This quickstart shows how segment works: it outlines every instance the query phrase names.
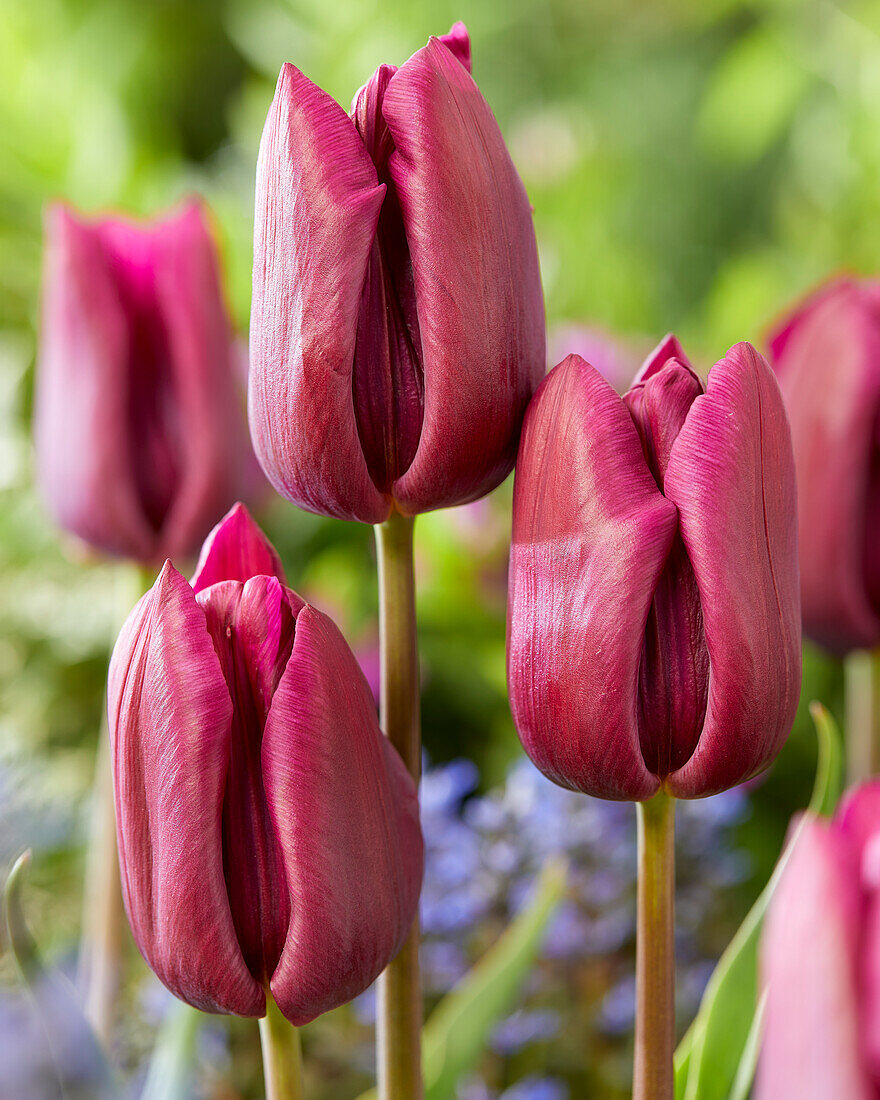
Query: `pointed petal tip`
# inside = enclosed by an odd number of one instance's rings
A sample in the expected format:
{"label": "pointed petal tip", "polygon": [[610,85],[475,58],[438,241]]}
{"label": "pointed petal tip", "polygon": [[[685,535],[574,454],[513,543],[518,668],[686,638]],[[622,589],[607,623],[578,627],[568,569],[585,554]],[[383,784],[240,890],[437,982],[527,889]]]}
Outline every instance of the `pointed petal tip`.
{"label": "pointed petal tip", "polygon": [[255,576],[265,575],[277,578],[282,584],[286,583],[284,571],[276,551],[245,505],[238,501],[213,529],[204,542],[192,581],[193,590],[197,593],[217,582],[227,580],[246,581]]}
{"label": "pointed petal tip", "polygon": [[660,370],[670,359],[674,359],[690,370],[694,375],[696,373],[680,342],[672,332],[666,334],[647,357],[633,381],[633,386],[646,381]]}

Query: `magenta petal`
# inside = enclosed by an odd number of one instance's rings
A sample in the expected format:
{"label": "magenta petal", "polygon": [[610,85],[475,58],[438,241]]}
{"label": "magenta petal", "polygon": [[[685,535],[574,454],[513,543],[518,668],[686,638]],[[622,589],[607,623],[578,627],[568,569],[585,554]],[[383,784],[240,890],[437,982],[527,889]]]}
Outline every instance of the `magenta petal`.
{"label": "magenta petal", "polygon": [[621,399],[591,366],[573,355],[553,370],[539,389],[526,416],[515,480],[508,625],[508,680],[514,720],[525,749],[537,766],[556,782],[600,797],[641,800],[657,792],[659,781],[645,766],[638,737],[638,681],[645,627],[655,588],[676,533],[676,509],[660,494],[645,461],[636,429]]}
{"label": "magenta petal", "polygon": [[283,567],[274,548],[243,504],[237,503],[213,529],[204,543],[191,584],[196,593],[220,581],[229,580],[245,581],[258,575],[273,576],[285,584]]}
{"label": "magenta petal", "polygon": [[253,305],[251,321],[250,422],[255,449],[270,481],[281,494],[308,510],[374,523],[387,519],[391,502],[371,482],[358,436],[352,393],[352,368],[362,285],[385,191],[353,124],[340,106],[292,66],[284,65],[263,134],[257,170]]}
{"label": "magenta petal", "polygon": [[290,898],[290,925],[284,950],[270,984],[272,993],[285,1016],[297,1026],[359,994],[372,982],[399,949],[415,917],[422,874],[423,853],[415,785],[379,729],[371,693],[357,662],[336,627],[326,616],[308,605],[298,616],[293,653],[275,695],[266,724],[262,752],[266,794],[282,849]]}
{"label": "magenta petal", "polygon": [[809,821],[803,826],[766,918],[761,947],[762,979],[768,991],[763,1041],[755,1090],[755,1100],[875,1100],[876,1093],[862,1066],[859,1049],[856,964],[858,905],[857,873],[848,850],[832,830],[817,821]]}
{"label": "magenta petal", "polygon": [[177,451],[178,479],[173,498],[158,537],[162,555],[172,558],[190,556],[216,520],[244,490],[251,449],[245,416],[243,384],[240,378],[236,346],[221,287],[217,251],[200,203],[194,202],[156,228],[154,265],[157,303],[166,327],[172,374],[163,400],[173,408],[178,429],[172,440]]}
{"label": "magenta petal", "polygon": [[388,166],[399,197],[413,268],[424,372],[424,416],[419,444],[410,468],[393,484],[393,494],[403,511],[414,512],[466,502],[492,490],[512,469],[524,408],[544,372],[544,309],[530,205],[491,111],[463,65],[435,38],[394,74],[384,98],[383,112],[396,146]]}
{"label": "magenta petal", "polygon": [[167,562],[155,585],[130,614],[114,650],[109,673],[108,708],[112,743],[118,838],[124,897],[136,943],[154,971],[175,994],[198,1008],[247,1016],[262,1015],[265,1009],[264,991],[247,970],[233,926],[224,874],[221,818],[229,758],[232,702],[207,630],[205,617],[185,579]]}
{"label": "magenta petal", "polygon": [[463,21],[457,21],[447,34],[438,36],[438,40],[447,47],[460,63],[464,66],[468,73],[472,72],[470,39],[466,26]]}
{"label": "magenta petal", "polygon": [[866,520],[866,512],[880,496],[876,485],[877,419],[880,406],[880,314],[871,298],[857,283],[842,279],[810,300],[772,342],[777,352],[775,366],[788,409],[798,478],[798,498],[804,630],[818,642],[837,652],[876,645],[880,639],[880,607],[872,604],[870,588],[880,587],[873,534],[877,520]]}
{"label": "magenta petal", "polygon": [[686,355],[679,341],[673,334],[669,332],[659,343],[647,357],[638,372],[633,382],[633,386],[645,382],[664,367],[671,358],[676,360],[695,374],[693,367]]}
{"label": "magenta petal", "polygon": [[46,253],[39,364],[36,374],[35,419],[37,471],[43,495],[58,525],[108,553],[149,561],[154,556],[155,538],[142,510],[131,462],[128,435],[128,381],[122,368],[128,354],[127,320],[106,252],[94,227],[79,220],[61,205],[50,208],[46,222]]}
{"label": "magenta petal", "polygon": [[801,669],[799,585],[796,535],[793,521],[796,506],[794,465],[785,411],[775,377],[762,357],[747,343],[736,345],[710,372],[706,395],[696,398],[672,451],[665,478],[665,494],[679,509],[681,536],[696,577],[711,668],[706,722],[692,759],[668,779],[669,790],[678,797],[696,797],[723,790],[751,777],[775,757],[791,728],[800,693]]}

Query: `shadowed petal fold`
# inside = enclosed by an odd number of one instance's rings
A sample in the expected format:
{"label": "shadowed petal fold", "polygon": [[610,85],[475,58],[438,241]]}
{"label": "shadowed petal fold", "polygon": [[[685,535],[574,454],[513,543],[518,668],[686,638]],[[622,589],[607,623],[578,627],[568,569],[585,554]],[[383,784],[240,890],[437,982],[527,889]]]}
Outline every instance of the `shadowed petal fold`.
{"label": "shadowed petal fold", "polygon": [[800,694],[800,609],[796,530],[791,518],[796,514],[794,463],[786,415],[776,378],[761,356],[749,344],[738,344],[711,370],[706,394],[696,398],[673,448],[665,477],[665,496],[678,507],[681,536],[698,585],[711,670],[706,720],[693,757],[667,780],[670,791],[681,798],[710,794],[749,778],[773,759],[790,731]]}
{"label": "shadowed petal fold", "polygon": [[286,869],[291,914],[287,940],[270,986],[283,1015],[298,1026],[363,992],[400,948],[416,913],[423,857],[415,789],[402,762],[379,731],[371,693],[357,662],[332,621],[308,605],[298,616],[293,652],[274,697],[266,723],[262,753],[266,793]]}
{"label": "shadowed petal fold", "polygon": [[393,494],[403,511],[412,513],[475,499],[496,486],[513,467],[521,421],[529,398],[544,373],[544,314],[535,238],[528,199],[505,146],[496,120],[460,58],[438,39],[432,39],[391,78],[382,109],[396,147],[388,165],[400,201],[413,270],[424,372],[424,416],[421,435],[411,466],[393,485]]}
{"label": "shadowed petal fold", "polygon": [[646,799],[658,790],[660,780],[645,766],[638,740],[638,679],[645,627],[656,585],[676,533],[676,508],[661,495],[644,459],[640,438],[623,402],[592,366],[572,355],[542,383],[526,415],[515,484],[508,623],[508,672],[514,720],[526,751],[541,770],[559,784],[610,799]]}
{"label": "shadowed petal fold", "polygon": [[388,518],[390,503],[371,481],[359,440],[352,391],[352,371],[361,292],[385,190],[355,127],[341,107],[290,64],[284,65],[263,134],[258,162],[249,405],[253,443],[267,476],[280,493],[311,511],[374,523]]}
{"label": "shadowed petal fold", "polygon": [[153,589],[136,606],[121,633],[111,661],[108,691],[118,835],[124,899],[137,944],[152,968],[172,992],[199,1009],[259,1016],[266,1010],[264,992],[248,971],[233,926],[223,868],[222,809],[229,761],[232,703],[202,612],[188,583],[167,563]]}

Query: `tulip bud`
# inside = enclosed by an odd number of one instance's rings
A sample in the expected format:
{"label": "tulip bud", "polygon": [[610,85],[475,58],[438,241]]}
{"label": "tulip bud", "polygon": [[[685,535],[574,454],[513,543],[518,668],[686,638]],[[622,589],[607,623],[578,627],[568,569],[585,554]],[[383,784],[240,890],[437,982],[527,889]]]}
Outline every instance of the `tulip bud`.
{"label": "tulip bud", "polygon": [[257,169],[254,281],[251,327],[250,422],[256,452],[270,481],[282,495],[310,511],[372,523],[384,522],[393,507],[409,515],[476,499],[497,486],[512,469],[525,406],[544,372],[544,310],[530,205],[492,114],[470,75],[469,40],[461,23],[447,36],[432,39],[400,68],[382,65],[355,98],[350,116],[292,65],[284,65],[264,130]]}
{"label": "tulip bud", "polygon": [[526,752],[547,776],[564,786],[605,798],[645,800],[662,788],[678,797],[699,797],[731,787],[757,773],[774,758],[791,728],[800,690],[800,634],[793,462],[785,414],[774,374],[749,344],[738,344],[711,370],[706,393],[675,339],[669,336],[653,353],[623,400],[586,361],[571,355],[541,385],[525,417],[514,495],[508,624],[508,681],[514,719]]}
{"label": "tulip bud", "polygon": [[833,1096],[853,1100],[874,1100],[880,1089],[880,782],[870,781],[848,795],[830,823],[811,815],[794,826],[793,846],[768,910],[761,946],[761,970],[767,998],[755,1093],[756,1100],[827,1100]]}
{"label": "tulip bud", "polygon": [[242,393],[244,376],[221,291],[216,249],[200,205],[193,203],[162,220],[142,225],[117,219],[87,222],[63,206],[53,206],[48,215],[42,332],[37,377],[35,426],[38,475],[45,500],[59,526],[101,551],[147,563],[193,554],[211,526],[243,490],[243,474],[253,459],[247,436]]}
{"label": "tulip bud", "polygon": [[813,639],[835,653],[880,645],[880,376],[880,283],[838,278],[801,305],[771,338],[771,360],[777,373],[789,415],[798,481],[799,537],[804,631]]}
{"label": "tulip bud", "polygon": [[129,617],[113,652],[108,693],[120,859],[126,908],[136,941],[147,962],[170,990],[198,1009],[249,1016],[264,1014],[266,984],[287,1019],[299,1025],[355,996],[369,985],[398,951],[415,915],[421,881],[423,853],[415,786],[399,757],[379,730],[371,692],[350,650],[332,621],[286,588],[276,554],[240,504],[210,534],[191,587],[169,562]]}

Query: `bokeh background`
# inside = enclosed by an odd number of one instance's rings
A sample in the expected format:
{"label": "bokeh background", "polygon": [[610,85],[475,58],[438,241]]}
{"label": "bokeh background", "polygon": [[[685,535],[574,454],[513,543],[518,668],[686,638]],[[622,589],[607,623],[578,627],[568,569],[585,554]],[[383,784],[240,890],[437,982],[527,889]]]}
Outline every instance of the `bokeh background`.
{"label": "bokeh background", "polygon": [[[120,565],[87,560],[53,530],[33,489],[30,433],[32,377],[38,326],[42,211],[51,199],[148,215],[195,191],[205,195],[216,217],[232,311],[243,334],[249,311],[254,163],[262,125],[281,62],[291,60],[344,104],[380,61],[398,62],[461,17],[472,35],[475,77],[493,106],[534,204],[553,350],[559,354],[614,334],[613,366],[623,383],[645,349],[673,328],[703,371],[739,338],[760,343],[780,310],[832,271],[880,269],[880,5],[822,0],[457,0],[332,0],[0,0],[0,872],[27,845],[35,852],[26,898],[31,923],[46,957],[71,968],[79,930],[83,847],[108,645],[133,598],[132,579]],[[429,839],[429,1003],[455,980],[516,909],[547,850],[568,850],[576,867],[572,892],[526,987],[460,1095],[474,1100],[626,1096],[630,1050],[634,829],[633,807],[609,807],[556,794],[523,765],[507,707],[504,676],[505,581],[510,483],[484,503],[419,519],[417,543],[426,750],[433,765],[425,795]],[[685,1027],[709,968],[772,868],[790,813],[807,799],[816,754],[805,713],[769,778],[749,791],[690,808],[681,814],[681,1028]],[[259,511],[297,589],[335,615],[367,667],[376,661],[375,561],[369,529],[309,516],[268,496]],[[306,1030],[311,1092],[317,1099],[353,1096],[370,1081],[369,999]],[[262,1095],[254,1028],[217,1022],[201,1038],[198,1095],[248,1098]],[[116,1056],[134,1083],[167,1001],[132,953]],[[0,958],[0,1059],[27,1059],[13,965]],[[819,697],[840,713],[840,669],[808,650],[803,701]]]}

